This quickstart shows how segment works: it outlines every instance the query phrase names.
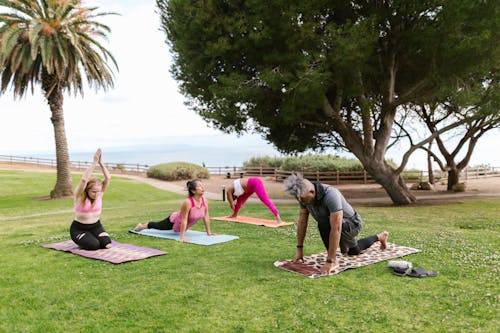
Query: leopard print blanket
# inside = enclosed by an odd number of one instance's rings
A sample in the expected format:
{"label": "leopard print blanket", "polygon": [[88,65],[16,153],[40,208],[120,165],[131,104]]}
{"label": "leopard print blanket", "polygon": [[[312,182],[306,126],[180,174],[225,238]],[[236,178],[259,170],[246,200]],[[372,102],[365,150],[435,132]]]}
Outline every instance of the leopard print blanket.
{"label": "leopard print blanket", "polygon": [[[339,265],[332,269],[329,275],[334,275],[346,270],[365,266],[390,259],[401,257],[410,254],[420,252],[420,250],[408,247],[400,246],[391,243],[387,243],[387,249],[383,250],[380,249],[380,242],[376,242],[369,248],[364,251],[359,255],[347,256],[337,253],[337,257]],[[304,263],[294,263],[290,260],[277,261],[273,263],[275,267],[300,274],[310,278],[317,278],[323,276],[327,276],[320,273],[320,269],[326,261],[327,252],[323,252],[318,254],[314,254],[309,256],[304,256]]]}

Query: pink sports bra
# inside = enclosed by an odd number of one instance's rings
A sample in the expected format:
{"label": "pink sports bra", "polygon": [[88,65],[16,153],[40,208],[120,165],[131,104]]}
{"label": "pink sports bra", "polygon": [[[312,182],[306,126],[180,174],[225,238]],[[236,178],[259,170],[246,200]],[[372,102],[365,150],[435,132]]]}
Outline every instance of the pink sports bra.
{"label": "pink sports bra", "polygon": [[93,208],[89,198],[86,198],[85,202],[83,204],[81,203],[75,203],[74,207],[74,211],[77,213],[100,213],[102,209],[102,196],[98,196],[93,206]]}

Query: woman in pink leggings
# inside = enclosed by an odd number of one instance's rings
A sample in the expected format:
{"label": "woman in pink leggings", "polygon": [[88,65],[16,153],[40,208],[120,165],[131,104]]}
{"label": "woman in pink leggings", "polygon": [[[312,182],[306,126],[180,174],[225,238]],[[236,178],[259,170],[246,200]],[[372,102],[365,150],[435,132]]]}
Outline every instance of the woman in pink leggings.
{"label": "woman in pink leggings", "polygon": [[264,187],[262,180],[256,177],[250,177],[246,179],[238,179],[228,186],[227,193],[227,198],[230,206],[234,213],[229,217],[236,217],[240,209],[250,196],[255,193],[262,203],[264,203],[276,218],[277,224],[283,223],[281,219],[278,211],[274,205],[270,200]]}

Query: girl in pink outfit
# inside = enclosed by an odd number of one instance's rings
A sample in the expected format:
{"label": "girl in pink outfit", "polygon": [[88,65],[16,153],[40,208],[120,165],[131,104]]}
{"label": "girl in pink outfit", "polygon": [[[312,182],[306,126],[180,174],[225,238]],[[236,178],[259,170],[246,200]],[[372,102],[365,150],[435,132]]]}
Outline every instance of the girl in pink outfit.
{"label": "girl in pink outfit", "polygon": [[229,217],[236,217],[240,209],[250,196],[255,193],[262,203],[264,203],[276,218],[277,224],[283,223],[281,219],[278,211],[274,205],[270,200],[268,196],[263,183],[261,179],[256,177],[250,177],[246,179],[238,179],[228,186],[227,193],[227,198],[230,206],[234,213]]}
{"label": "girl in pink outfit", "polygon": [[[74,205],[75,216],[70,228],[70,233],[72,240],[84,250],[95,250],[105,248],[110,248],[112,242],[108,234],[104,229],[101,223],[100,218],[102,207],[102,198],[104,193],[108,187],[111,176],[102,161],[102,152],[99,148],[94,155],[93,161],[89,168],[84,172],[82,177],[75,190]],[[99,179],[91,176],[94,170],[97,165],[99,165],[104,176],[104,180]]]}
{"label": "girl in pink outfit", "polygon": [[180,233],[180,241],[188,243],[189,239],[185,237],[186,230],[203,218],[205,226],[205,228],[208,235],[216,235],[210,231],[210,219],[208,211],[208,204],[203,195],[204,193],[204,188],[200,179],[195,179],[187,182],[187,187],[189,194],[187,198],[183,200],[180,210],[171,214],[161,221],[144,224],[139,223],[134,230],[139,231],[146,229],[172,230]]}

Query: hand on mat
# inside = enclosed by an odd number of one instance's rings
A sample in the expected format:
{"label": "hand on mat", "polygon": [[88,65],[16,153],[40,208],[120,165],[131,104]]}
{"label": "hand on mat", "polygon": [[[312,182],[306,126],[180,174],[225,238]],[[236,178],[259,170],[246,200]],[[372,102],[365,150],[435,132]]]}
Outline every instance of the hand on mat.
{"label": "hand on mat", "polygon": [[218,234],[216,233],[211,232],[206,234],[209,236],[214,236]]}
{"label": "hand on mat", "polygon": [[323,266],[322,266],[320,271],[322,275],[329,275],[332,269],[338,266],[338,260],[336,259],[334,259],[332,263],[325,262]]}
{"label": "hand on mat", "polygon": [[181,237],[180,240],[180,242],[190,242],[190,239],[186,237]]}

